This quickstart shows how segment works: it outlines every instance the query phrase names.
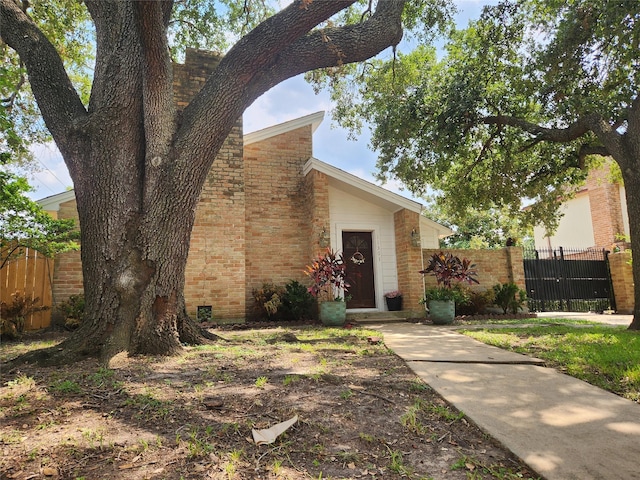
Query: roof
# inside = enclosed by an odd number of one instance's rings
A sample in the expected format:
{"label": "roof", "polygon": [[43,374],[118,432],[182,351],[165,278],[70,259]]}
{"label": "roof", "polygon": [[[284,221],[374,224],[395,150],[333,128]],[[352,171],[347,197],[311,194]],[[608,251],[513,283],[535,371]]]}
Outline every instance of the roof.
{"label": "roof", "polygon": [[58,211],[61,204],[71,200],[75,200],[75,193],[73,189],[72,189],[50,196],[44,198],[36,201],[41,206],[43,210],[48,211]]}
{"label": "roof", "polygon": [[331,165],[312,157],[307,162],[303,168],[303,174],[306,176],[310,171],[315,170],[328,176],[331,184],[367,201],[378,205],[393,212],[404,209],[421,214],[421,224],[425,224],[430,227],[438,231],[440,237],[451,235],[453,231],[447,227],[429,219],[423,215],[424,206],[420,203],[397,194]]}
{"label": "roof", "polygon": [[257,142],[279,135],[304,127],[310,125],[312,128],[312,133],[314,133],[324,119],[325,111],[322,111],[301,117],[282,123],[253,132],[243,135],[244,145],[248,145]]}
{"label": "roof", "polygon": [[[393,212],[404,209],[422,214],[424,206],[418,202],[411,200],[333,166],[312,157],[307,162],[303,168],[303,174],[307,175],[311,170],[316,170],[328,176],[335,185],[364,200],[376,204]],[[311,126],[313,134],[323,121],[325,114],[324,110],[250,133],[243,135],[244,145],[248,145],[307,126]],[[45,210],[55,211],[59,209],[60,204],[75,198],[73,189],[38,201]],[[440,237],[451,235],[454,231],[421,215],[421,223],[437,230]]]}

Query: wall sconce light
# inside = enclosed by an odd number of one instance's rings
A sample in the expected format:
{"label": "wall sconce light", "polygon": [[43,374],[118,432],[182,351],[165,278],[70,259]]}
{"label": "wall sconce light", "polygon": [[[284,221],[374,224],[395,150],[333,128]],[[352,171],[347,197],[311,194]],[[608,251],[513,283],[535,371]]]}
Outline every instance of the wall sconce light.
{"label": "wall sconce light", "polygon": [[327,232],[325,227],[323,227],[322,230],[319,235],[319,246],[323,248],[329,247],[330,243],[330,237],[329,232]]}
{"label": "wall sconce light", "polygon": [[420,247],[421,245],[421,241],[419,232],[417,232],[415,228],[414,228],[411,233],[411,243],[413,247]]}

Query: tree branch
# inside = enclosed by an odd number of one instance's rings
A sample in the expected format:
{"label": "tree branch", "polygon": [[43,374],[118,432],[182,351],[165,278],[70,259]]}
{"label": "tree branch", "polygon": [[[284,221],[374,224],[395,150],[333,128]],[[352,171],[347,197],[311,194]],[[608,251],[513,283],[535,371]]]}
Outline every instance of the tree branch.
{"label": "tree branch", "polygon": [[70,144],[70,133],[76,131],[79,125],[86,121],[87,113],[67,74],[62,61],[54,46],[13,0],[0,0],[0,38],[18,53],[27,70],[31,89],[36,99],[46,125],[63,154],[73,148]]}
{"label": "tree branch", "polygon": [[594,146],[583,144],[580,148],[578,152],[579,166],[582,170],[585,166],[585,160],[587,156],[591,155],[610,156],[609,150],[603,146]]}
{"label": "tree branch", "polygon": [[[402,37],[401,14],[406,0],[379,0],[375,13],[366,21],[360,24],[334,28],[327,28],[309,33],[311,29],[337,12],[352,4],[353,0],[333,1],[318,1],[300,0],[263,22],[239,42],[222,60],[201,91],[184,111],[183,122],[177,137],[177,145],[192,143],[190,139],[198,137],[200,132],[211,128],[214,118],[219,127],[229,130],[247,106],[270,88],[287,79],[309,70],[365,60],[375,55],[388,46],[397,44]],[[232,112],[226,123],[221,121],[221,109]],[[233,82],[235,86],[229,89],[229,82]],[[215,100],[224,101],[224,107]]]}
{"label": "tree branch", "polygon": [[483,117],[480,121],[487,125],[505,125],[515,127],[536,136],[536,139],[558,143],[566,143],[577,139],[592,130],[592,125],[600,117],[594,116],[588,116],[582,118],[565,128],[553,128],[543,127],[539,125],[520,118],[503,115]]}
{"label": "tree branch", "polygon": [[141,41],[144,66],[142,70],[143,80],[143,99],[146,151],[147,159],[167,156],[169,149],[169,145],[173,131],[175,116],[175,104],[173,97],[171,62],[166,34],[166,27],[164,23],[163,2],[151,1],[139,1],[134,3],[136,10]]}
{"label": "tree branch", "polygon": [[145,203],[149,201],[149,193],[155,191],[160,174],[169,160],[170,147],[175,125],[176,111],[173,93],[171,60],[167,38],[167,26],[165,22],[166,7],[173,2],[139,1],[134,3],[142,49],[144,67],[142,69],[143,80],[142,84],[144,133],[145,137],[145,167],[144,171],[142,209],[147,210]]}

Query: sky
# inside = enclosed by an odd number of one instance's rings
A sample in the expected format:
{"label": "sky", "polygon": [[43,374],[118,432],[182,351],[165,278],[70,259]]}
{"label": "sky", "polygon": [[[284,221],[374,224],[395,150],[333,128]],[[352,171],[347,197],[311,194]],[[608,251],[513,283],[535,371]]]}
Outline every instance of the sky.
{"label": "sky", "polygon": [[[326,111],[325,118],[313,136],[313,155],[318,159],[373,183],[380,184],[374,177],[377,155],[369,147],[369,134],[365,131],[354,140],[350,140],[348,131],[335,125],[331,118],[332,104],[328,92],[322,92],[317,95],[301,75],[284,82],[273,88],[258,99],[245,111],[243,118],[245,134],[320,111]],[[62,157],[54,144],[35,145],[32,149],[40,170],[29,180],[34,189],[29,196],[34,199],[41,199],[64,191],[73,186]],[[461,28],[467,25],[469,19],[478,18],[483,6],[497,0],[453,0],[459,10],[455,18],[457,25]],[[382,187],[416,201],[399,181],[389,181]],[[388,48],[381,56],[389,56],[390,52]]]}

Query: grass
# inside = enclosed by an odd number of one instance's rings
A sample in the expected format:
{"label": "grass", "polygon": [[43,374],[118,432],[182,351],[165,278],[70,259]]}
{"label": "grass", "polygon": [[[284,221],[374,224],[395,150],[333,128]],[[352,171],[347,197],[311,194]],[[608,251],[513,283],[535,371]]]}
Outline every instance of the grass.
{"label": "grass", "polygon": [[599,326],[541,325],[525,327],[505,327],[497,329],[464,330],[463,333],[485,343],[516,352],[531,355],[544,360],[551,366],[579,379],[634,401],[640,401],[640,332],[630,331],[623,327]]}
{"label": "grass", "polygon": [[558,324],[567,325],[594,325],[596,324],[592,321],[582,319],[562,318],[528,318],[512,319],[507,318],[503,319],[471,320],[460,319],[456,320],[457,324],[462,325],[483,325],[485,324],[498,325],[560,325]]}
{"label": "grass", "polygon": [[[181,355],[167,358],[128,358],[112,368],[101,367],[92,359],[59,369],[31,369],[30,374],[8,377],[0,387],[0,418],[10,418],[12,423],[0,429],[0,442],[7,457],[0,460],[0,478],[17,473],[25,462],[56,465],[76,479],[136,477],[135,470],[148,465],[154,470],[165,469],[162,478],[248,478],[353,478],[368,470],[370,477],[416,480],[430,479],[427,458],[445,472],[459,455],[451,457],[456,444],[484,444],[485,436],[458,421],[462,414],[449,407],[382,344],[371,345],[368,338],[382,333],[363,329],[321,329],[308,327],[297,329],[271,328],[257,331],[225,332],[225,343],[185,348]],[[302,415],[299,424],[272,446],[255,446],[251,440],[251,429],[270,426],[278,419],[288,418],[294,410]],[[486,443],[487,451],[478,451],[474,462],[490,464],[493,458],[511,458],[498,447]],[[209,408],[209,399],[223,402],[222,408]],[[356,435],[357,449],[343,449]],[[514,462],[513,477],[525,469]],[[51,438],[44,449],[37,437]]]}

